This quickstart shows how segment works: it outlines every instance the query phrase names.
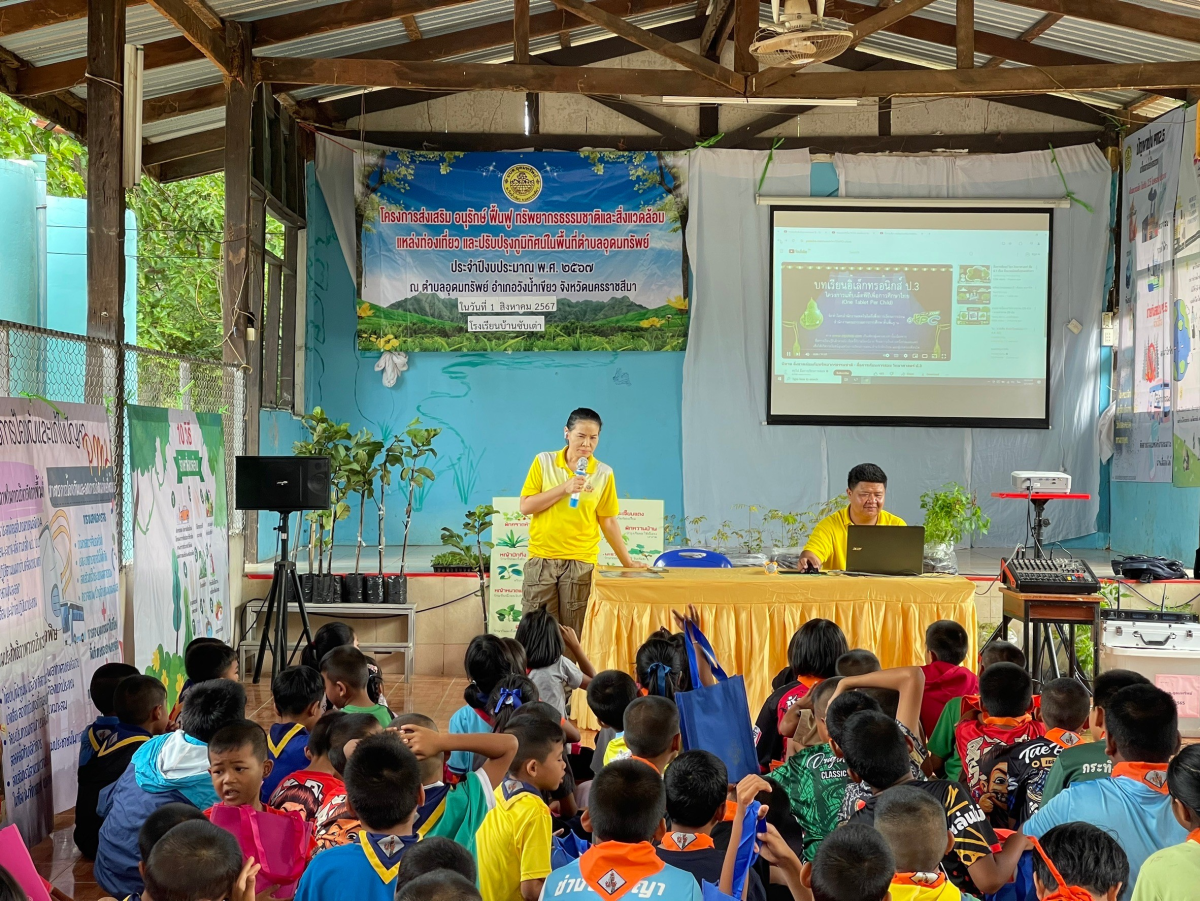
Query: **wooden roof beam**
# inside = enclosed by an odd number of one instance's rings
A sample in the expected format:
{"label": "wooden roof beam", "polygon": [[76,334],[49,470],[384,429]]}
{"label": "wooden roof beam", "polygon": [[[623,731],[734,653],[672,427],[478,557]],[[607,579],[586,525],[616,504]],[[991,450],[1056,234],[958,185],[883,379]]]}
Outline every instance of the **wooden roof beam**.
{"label": "wooden roof beam", "polygon": [[[11,4],[0,8],[0,37],[23,32],[38,28],[87,18],[87,0],[25,0],[25,2]],[[126,0],[126,8],[143,5],[147,0]]]}
{"label": "wooden roof beam", "polygon": [[1200,83],[1200,61],[1090,65],[959,70],[933,70],[874,72],[800,73],[763,89],[758,96],[831,98],[917,96],[988,96],[1014,94],[1024,95],[1115,90],[1177,89]]}
{"label": "wooden roof beam", "polygon": [[232,75],[229,56],[226,45],[223,21],[204,0],[148,0],[151,6],[165,18],[226,76]]}
{"label": "wooden roof beam", "polygon": [[226,91],[224,84],[217,84],[147,99],[143,101],[143,121],[148,123],[223,106],[225,105]]}
{"label": "wooden roof beam", "polygon": [[672,95],[715,96],[740,96],[736,92],[696,73],[684,70],[652,70],[594,67],[547,67],[535,65],[504,65],[374,60],[281,58],[257,58],[256,65],[258,81],[313,85],[331,85],[461,91],[502,91],[650,96]]}
{"label": "wooden roof beam", "polygon": [[690,70],[735,93],[742,93],[745,89],[745,77],[692,51],[630,23],[624,19],[607,12],[584,0],[553,0],[556,6],[569,11],[581,18]]}
{"label": "wooden roof beam", "polygon": [[[18,92],[28,96],[33,96],[66,90],[85,81],[87,61],[85,56],[52,64],[25,68],[18,73]],[[146,44],[144,49],[143,66],[145,70],[187,62],[203,58],[202,52],[186,37],[178,36]]]}
{"label": "wooden roof beam", "polygon": [[1003,0],[1009,4],[1049,13],[1122,27],[1192,42],[1200,43],[1200,18],[1167,12],[1155,8],[1117,0]]}
{"label": "wooden roof beam", "polygon": [[[258,48],[342,30],[366,24],[408,18],[420,13],[461,5],[472,0],[348,0],[303,11],[269,17],[255,21],[254,47]],[[405,21],[405,31],[411,33],[411,26]]]}
{"label": "wooden roof beam", "polygon": [[149,167],[223,149],[225,145],[225,131],[224,126],[206,131],[161,141],[147,143],[143,146],[142,155],[143,167]]}
{"label": "wooden roof beam", "polygon": [[[1064,18],[1061,14],[1049,13],[1044,16],[1018,36],[1017,40],[1030,43],[1043,34]],[[991,68],[1000,66],[1006,59],[999,56],[993,56],[985,62],[984,67]]]}

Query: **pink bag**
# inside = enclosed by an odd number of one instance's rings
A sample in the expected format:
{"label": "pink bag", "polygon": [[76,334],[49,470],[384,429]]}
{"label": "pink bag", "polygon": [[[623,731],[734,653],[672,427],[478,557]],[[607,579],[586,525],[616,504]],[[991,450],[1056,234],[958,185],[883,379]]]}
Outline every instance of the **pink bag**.
{"label": "pink bag", "polygon": [[310,825],[298,811],[277,812],[273,811],[258,812],[249,806],[232,807],[219,804],[210,809],[209,815],[212,823],[230,832],[237,838],[245,859],[253,856],[261,868],[256,880],[256,893],[261,896],[269,890],[272,897],[284,901],[294,896],[297,884],[312,855],[314,844]]}
{"label": "pink bag", "polygon": [[0,830],[0,861],[31,901],[51,901],[46,887],[47,883],[38,874],[29,852],[16,825],[12,825]]}

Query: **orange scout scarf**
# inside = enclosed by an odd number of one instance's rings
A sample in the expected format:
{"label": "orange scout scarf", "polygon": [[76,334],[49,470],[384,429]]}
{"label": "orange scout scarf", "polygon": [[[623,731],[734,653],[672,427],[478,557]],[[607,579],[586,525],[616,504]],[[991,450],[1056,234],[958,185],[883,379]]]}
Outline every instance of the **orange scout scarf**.
{"label": "orange scout scarf", "polygon": [[643,880],[660,872],[666,866],[649,842],[630,844],[609,841],[592,847],[579,858],[581,875],[588,886],[606,901],[617,901]]}
{"label": "orange scout scarf", "polygon": [[665,850],[678,851],[696,851],[714,848],[715,846],[711,835],[699,833],[672,832],[663,837],[662,846]]}
{"label": "orange scout scarf", "polygon": [[1126,777],[1140,782],[1158,793],[1165,795],[1169,794],[1166,775],[1168,764],[1133,762],[1122,762],[1114,765],[1112,772],[1112,777]]}

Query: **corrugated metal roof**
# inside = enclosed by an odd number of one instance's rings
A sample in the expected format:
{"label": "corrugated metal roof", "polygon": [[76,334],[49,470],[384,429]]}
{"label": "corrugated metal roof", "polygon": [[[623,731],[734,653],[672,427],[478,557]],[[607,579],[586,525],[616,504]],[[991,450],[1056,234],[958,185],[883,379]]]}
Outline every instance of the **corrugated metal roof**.
{"label": "corrugated metal roof", "polygon": [[[1200,44],[1066,17],[1036,39],[1034,44],[1116,62],[1200,60]],[[332,57],[408,42],[407,32],[398,18],[279,44],[261,51],[262,55]],[[5,48],[36,65],[46,65],[85,55],[87,23],[83,19],[11,35],[0,41]],[[415,15],[418,26],[425,37],[449,34],[467,28],[511,20],[513,0],[478,0]],[[954,68],[954,49],[880,31],[861,44],[863,52],[936,68]],[[145,96],[154,97],[218,83],[221,75],[206,59],[148,71],[145,77]],[[975,17],[979,29],[1014,39],[1043,17],[1043,12],[992,0],[975,0]],[[299,12],[329,5],[338,0],[210,0],[215,10],[226,17],[248,20]],[[127,27],[130,41],[146,43],[175,36],[177,31],[151,7],[144,5],[128,9]],[[144,131],[149,139],[164,139],[214,127],[223,121],[222,110],[210,110],[149,124]],[[631,21],[645,28],[691,19],[695,7],[688,5],[634,17]],[[1135,0],[1139,6],[1200,18],[1200,0]],[[1140,92],[1119,91],[1085,95],[1077,98],[1099,106],[1123,106],[1143,96]],[[493,63],[511,60],[511,47],[506,45],[451,57],[455,61]],[[915,15],[946,23],[954,22],[955,0],[938,0]],[[573,46],[606,39],[608,32],[590,25],[570,32]],[[295,93],[301,99],[345,95],[347,88],[314,86]],[[557,35],[531,40],[534,54],[558,48]],[[1138,110],[1147,117],[1165,112],[1172,102],[1161,101]],[[533,15],[556,9],[550,0],[531,0]],[[761,20],[770,21],[769,7],[761,7]],[[976,62],[981,65],[987,57],[977,53]],[[1,7],[19,0],[0,0]]]}

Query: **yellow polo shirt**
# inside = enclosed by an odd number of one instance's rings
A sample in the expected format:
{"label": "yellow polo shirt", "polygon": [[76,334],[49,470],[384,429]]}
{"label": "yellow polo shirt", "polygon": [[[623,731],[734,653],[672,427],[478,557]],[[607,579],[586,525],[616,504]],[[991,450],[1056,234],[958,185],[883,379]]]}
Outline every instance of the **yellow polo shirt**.
{"label": "yellow polo shirt", "polygon": [[[601,534],[599,517],[615,517],[620,511],[612,468],[592,457],[588,459],[587,482],[576,507],[571,508],[569,496],[564,497],[549,508],[531,517],[529,556],[548,559],[577,560],[593,564],[597,563]],[[521,492],[522,497],[533,496],[561,485],[574,477],[574,472],[567,466],[565,448],[557,452],[543,452],[533,461]]]}
{"label": "yellow polo shirt", "polygon": [[495,790],[496,806],[487,813],[475,836],[479,886],[483,901],[522,901],[520,886],[523,881],[543,879],[551,873],[552,821],[550,811],[541,796],[510,777]]}
{"label": "yellow polo shirt", "polygon": [[[825,518],[815,526],[804,548],[822,560],[822,570],[845,570],[848,539],[848,528],[851,523],[847,507]],[[899,517],[881,510],[877,522],[877,526],[905,526],[906,522]]]}

